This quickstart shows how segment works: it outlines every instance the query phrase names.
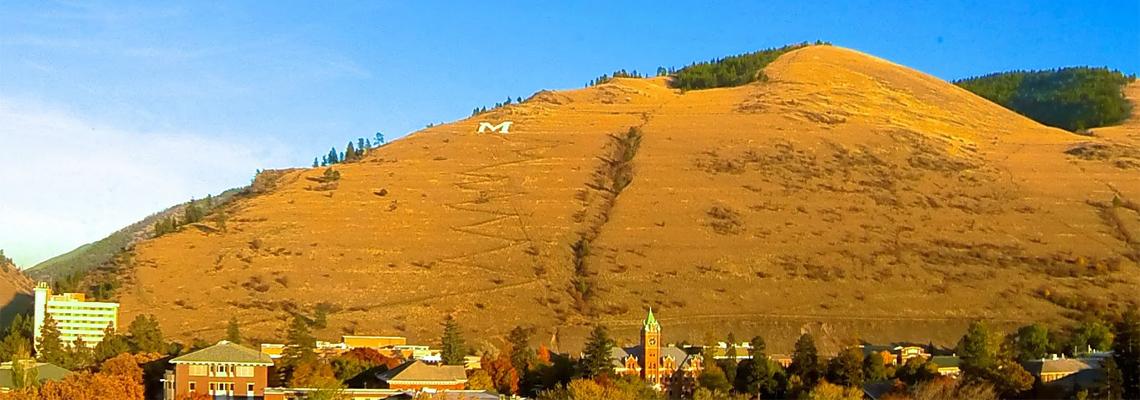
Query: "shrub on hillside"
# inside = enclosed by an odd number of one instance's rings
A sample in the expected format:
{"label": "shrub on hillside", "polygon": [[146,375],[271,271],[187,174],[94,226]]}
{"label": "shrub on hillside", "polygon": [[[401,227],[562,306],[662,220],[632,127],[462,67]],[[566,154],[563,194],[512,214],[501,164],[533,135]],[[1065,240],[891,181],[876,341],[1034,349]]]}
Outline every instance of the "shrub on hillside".
{"label": "shrub on hillside", "polygon": [[1073,131],[1119,123],[1129,116],[1131,107],[1121,92],[1121,86],[1136,79],[1118,71],[1101,68],[1076,67],[1041,71],[1017,71],[997,73],[957,81],[955,84],[978,95],[1043,124]]}

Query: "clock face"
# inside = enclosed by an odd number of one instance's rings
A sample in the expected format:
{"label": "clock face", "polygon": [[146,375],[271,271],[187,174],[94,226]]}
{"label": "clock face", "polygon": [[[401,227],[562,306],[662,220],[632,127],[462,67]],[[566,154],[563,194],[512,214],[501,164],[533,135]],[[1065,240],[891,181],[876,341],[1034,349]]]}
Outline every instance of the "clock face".
{"label": "clock face", "polygon": [[648,342],[649,345],[656,345],[656,339],[654,338],[650,338]]}

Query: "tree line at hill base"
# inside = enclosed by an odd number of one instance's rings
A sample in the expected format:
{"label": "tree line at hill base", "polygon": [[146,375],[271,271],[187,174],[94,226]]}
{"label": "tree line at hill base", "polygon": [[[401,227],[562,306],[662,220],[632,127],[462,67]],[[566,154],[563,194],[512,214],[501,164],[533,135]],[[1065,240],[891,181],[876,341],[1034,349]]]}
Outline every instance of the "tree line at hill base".
{"label": "tree line at hill base", "polygon": [[[579,357],[551,352],[545,346],[529,347],[535,328],[515,327],[498,348],[485,348],[475,352],[466,345],[458,320],[450,317],[444,321],[439,343],[443,365],[464,365],[469,354],[480,355],[482,368],[468,371],[467,388],[553,400],[662,399],[669,393],[695,399],[801,398],[814,399],[862,399],[862,383],[891,381],[890,399],[931,399],[1062,398],[1070,397],[1115,399],[1140,397],[1140,316],[1134,306],[1111,323],[1089,322],[1055,332],[1040,324],[1027,325],[1010,334],[997,333],[981,322],[972,323],[954,350],[960,359],[961,379],[940,378],[937,365],[921,356],[893,366],[882,353],[865,353],[854,337],[830,360],[820,355],[811,334],[803,334],[797,342],[787,369],[767,357],[764,338],[752,337],[749,349],[736,349],[736,340],[730,332],[724,358],[715,358],[715,345],[703,347],[700,359],[709,360],[693,381],[677,380],[660,393],[635,376],[615,373],[611,352],[616,343],[605,326],[596,326]],[[37,358],[78,372],[60,381],[41,382],[19,362],[29,359],[33,326],[30,316],[19,316],[0,339],[0,357],[14,362],[14,393],[0,394],[0,400],[68,399],[73,400],[113,398],[136,400],[162,392],[161,378],[170,358],[212,345],[198,339],[189,347],[166,341],[154,316],[139,316],[122,333],[107,329],[105,340],[91,349],[78,341],[70,348],[63,345],[57,325],[50,317],[46,319]],[[378,374],[399,365],[410,357],[406,354],[385,355],[373,349],[355,349],[333,357],[318,356],[311,328],[326,326],[328,315],[317,306],[313,319],[295,312],[287,322],[285,346],[268,386],[320,388],[315,395],[333,399],[348,386],[364,387]],[[1094,346],[1109,346],[1115,353],[1101,365],[1106,380],[1090,390],[1077,393],[1060,393],[1037,383],[1021,363],[1042,358],[1051,350]],[[230,319],[225,339],[240,344],[243,340],[237,319]],[[751,357],[738,362],[738,355],[746,350]],[[707,345],[719,341],[710,335]]]}
{"label": "tree line at hill base", "polygon": [[958,86],[1045,125],[1076,131],[1116,124],[1127,118],[1131,112],[1131,105],[1121,92],[1122,86],[1135,80],[1135,76],[1127,76],[1119,71],[1102,68],[1076,67],[1036,71],[1011,71],[964,79],[954,82]]}

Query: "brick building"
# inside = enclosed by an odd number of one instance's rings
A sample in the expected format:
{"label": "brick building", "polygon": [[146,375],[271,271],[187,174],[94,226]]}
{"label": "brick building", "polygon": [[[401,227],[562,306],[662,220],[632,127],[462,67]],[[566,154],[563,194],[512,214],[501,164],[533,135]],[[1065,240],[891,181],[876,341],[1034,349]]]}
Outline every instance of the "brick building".
{"label": "brick building", "polygon": [[269,356],[258,351],[225,341],[221,341],[216,345],[172,359],[170,363],[174,366],[174,370],[168,370],[164,379],[165,399],[170,400],[187,393],[194,392],[202,393],[220,398],[231,398],[262,397],[268,380],[268,369],[274,364]]}

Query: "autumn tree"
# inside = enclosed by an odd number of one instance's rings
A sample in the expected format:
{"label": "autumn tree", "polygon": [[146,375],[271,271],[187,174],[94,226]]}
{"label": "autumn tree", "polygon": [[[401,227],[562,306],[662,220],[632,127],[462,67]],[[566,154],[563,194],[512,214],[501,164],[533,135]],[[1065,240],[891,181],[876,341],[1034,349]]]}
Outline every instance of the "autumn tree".
{"label": "autumn tree", "polygon": [[863,400],[863,390],[859,387],[852,387],[833,384],[825,380],[820,382],[807,394],[806,398],[810,400]]}
{"label": "autumn tree", "polygon": [[510,395],[518,393],[518,386],[520,379],[520,375],[512,363],[510,355],[512,353],[509,347],[500,352],[497,357],[493,357],[489,354],[484,354],[481,360],[482,369],[489,375],[496,391],[501,394]]}
{"label": "autumn tree", "polygon": [[91,399],[144,400],[144,386],[125,376],[111,375],[81,371],[70,375],[59,381],[46,381],[39,391],[39,400],[84,400]]}
{"label": "autumn tree", "polygon": [[465,344],[459,323],[451,316],[448,316],[444,323],[444,330],[441,339],[441,357],[443,365],[464,365],[466,354]]}
{"label": "autumn tree", "polygon": [[732,385],[726,376],[725,372],[717,364],[711,363],[706,365],[706,368],[698,375],[697,380],[699,386],[706,388],[714,392],[726,393],[732,389]]}
{"label": "autumn tree", "polygon": [[324,387],[333,384],[340,384],[330,363],[313,358],[303,360],[294,368],[288,381],[289,387]]}

